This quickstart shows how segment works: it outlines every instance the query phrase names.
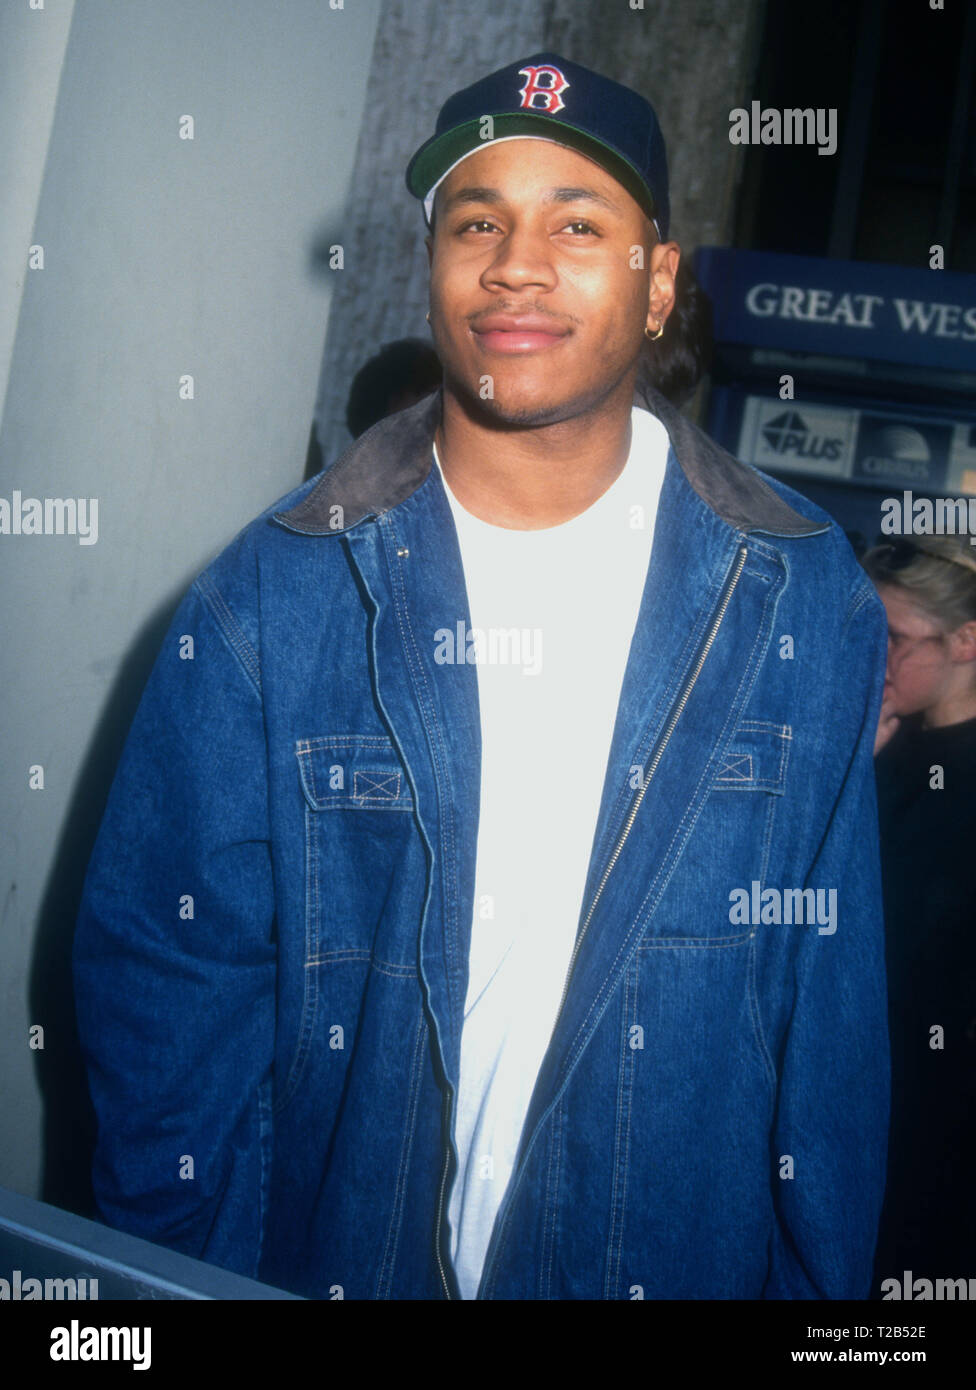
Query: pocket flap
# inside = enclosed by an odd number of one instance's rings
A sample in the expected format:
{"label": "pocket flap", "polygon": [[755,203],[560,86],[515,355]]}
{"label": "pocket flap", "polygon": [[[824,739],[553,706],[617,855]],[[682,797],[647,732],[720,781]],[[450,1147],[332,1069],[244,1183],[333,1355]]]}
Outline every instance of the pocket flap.
{"label": "pocket flap", "polygon": [[403,765],[390,740],[382,735],[342,734],[298,740],[295,748],[305,799],[314,810],[349,809],[371,810],[376,809],[411,810],[413,803]]}
{"label": "pocket flap", "polygon": [[719,757],[714,785],[716,790],[755,790],[782,794],[784,790],[787,765],[792,738],[791,726],[756,720],[745,720],[738,727],[729,744]]}

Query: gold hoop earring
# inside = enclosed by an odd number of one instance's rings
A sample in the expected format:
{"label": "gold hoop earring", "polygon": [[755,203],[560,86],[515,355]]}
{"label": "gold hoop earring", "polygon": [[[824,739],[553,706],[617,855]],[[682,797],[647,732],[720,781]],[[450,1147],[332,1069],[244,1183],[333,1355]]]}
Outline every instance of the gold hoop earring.
{"label": "gold hoop earring", "polygon": [[653,342],[661,338],[663,334],[663,319],[659,323],[657,332],[653,335],[651,335],[647,327],[645,327],[644,334],[648,341]]}
{"label": "gold hoop earring", "polygon": [[429,310],[426,314],[426,321],[428,325],[429,325],[431,321],[430,314]]}

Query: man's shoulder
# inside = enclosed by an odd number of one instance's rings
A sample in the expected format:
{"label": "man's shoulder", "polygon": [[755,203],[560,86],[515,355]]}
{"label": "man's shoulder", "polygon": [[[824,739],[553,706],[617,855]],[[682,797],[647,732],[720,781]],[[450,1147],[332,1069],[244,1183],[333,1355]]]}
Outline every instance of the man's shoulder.
{"label": "man's shoulder", "polygon": [[237,533],[207,564],[201,572],[216,582],[220,580],[231,582],[235,576],[253,576],[256,568],[265,557],[275,554],[287,555],[290,532],[276,522],[275,518],[297,506],[307,498],[321,482],[325,469],[271,502],[241,528]]}
{"label": "man's shoulder", "polygon": [[[828,567],[833,571],[836,582],[861,601],[874,601],[882,608],[876,589],[856,553],[847,532],[836,518],[802,494],[778,478],[750,465],[743,465],[750,467],[784,500],[811,520],[820,522],[826,529],[817,539],[821,543],[815,552],[807,552],[818,570]],[[791,553],[802,557],[804,553],[802,546],[795,546]]]}
{"label": "man's shoulder", "polygon": [[735,458],[738,467],[745,469],[757,477],[791,507],[810,521],[818,523],[826,529],[824,535],[829,534],[832,539],[839,537],[847,541],[843,529],[834,517],[804,494],[798,491],[776,476],[743,459]]}
{"label": "man's shoulder", "polygon": [[[811,522],[822,528],[822,533],[801,540],[811,539],[818,542],[818,554],[822,556],[824,550],[831,551],[834,562],[841,562],[845,571],[851,575],[856,572],[860,577],[864,573],[857,561],[845,531],[837,519],[807,496],[777,477],[742,459],[736,459],[738,466],[747,470],[761,481],[790,507]],[[803,549],[797,542],[796,551],[801,554]]]}
{"label": "man's shoulder", "polygon": [[810,580],[835,595],[835,603],[844,603],[843,616],[845,625],[864,608],[874,610],[876,618],[884,618],[884,608],[876,589],[856,554],[845,530],[835,517],[778,478],[740,460],[741,466],[749,468],[789,505],[811,520],[818,522],[825,528],[822,533],[793,543],[789,550],[790,565],[797,578],[809,576]]}
{"label": "man's shoulder", "polygon": [[300,504],[321,481],[321,472],[273,500],[239,530],[229,542],[197,572],[187,595],[187,601],[201,601],[235,646],[258,644],[262,609],[270,595],[286,600],[288,595],[303,592],[300,575],[310,565],[343,559],[334,539],[317,540],[297,535],[275,521],[275,517]]}
{"label": "man's shoulder", "polygon": [[838,521],[803,494],[776,477],[731,453],[680,411],[657,398],[641,405],[664,422],[689,482],[727,521],[787,552],[793,575],[814,578],[842,593],[866,595],[874,590]]}

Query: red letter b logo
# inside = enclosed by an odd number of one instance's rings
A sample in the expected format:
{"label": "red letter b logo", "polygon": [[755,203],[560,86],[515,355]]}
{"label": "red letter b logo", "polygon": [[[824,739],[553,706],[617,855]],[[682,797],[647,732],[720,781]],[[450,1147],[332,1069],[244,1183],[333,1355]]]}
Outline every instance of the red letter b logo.
{"label": "red letter b logo", "polygon": [[519,70],[519,74],[526,77],[526,84],[520,91],[522,108],[544,112],[553,116],[565,106],[560,94],[571,85],[558,68],[549,65],[531,66]]}

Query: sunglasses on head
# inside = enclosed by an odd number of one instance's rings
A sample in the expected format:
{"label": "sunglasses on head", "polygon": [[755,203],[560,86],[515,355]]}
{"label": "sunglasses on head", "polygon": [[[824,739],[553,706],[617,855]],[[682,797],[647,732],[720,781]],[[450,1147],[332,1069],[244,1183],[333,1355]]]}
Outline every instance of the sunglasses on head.
{"label": "sunglasses on head", "polygon": [[917,546],[911,540],[900,538],[894,541],[886,543],[879,547],[879,557],[882,561],[885,568],[891,571],[898,571],[907,567],[920,552]]}
{"label": "sunglasses on head", "polygon": [[908,538],[901,537],[878,547],[879,558],[888,572],[896,572],[904,569],[919,555],[959,565],[970,570],[976,569],[976,565],[968,561],[968,557],[943,554],[928,550]]}

